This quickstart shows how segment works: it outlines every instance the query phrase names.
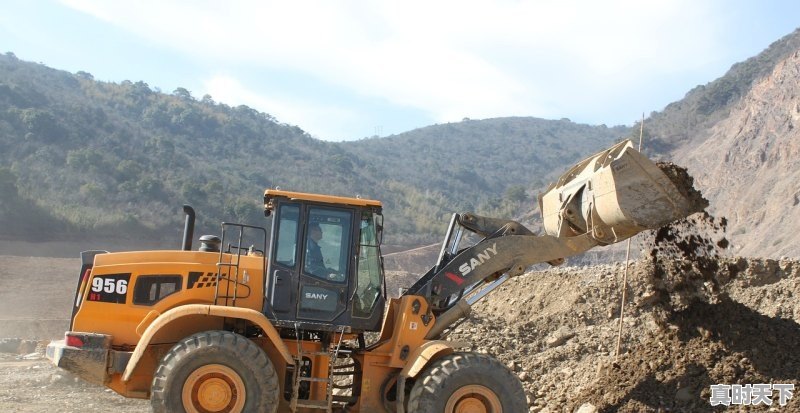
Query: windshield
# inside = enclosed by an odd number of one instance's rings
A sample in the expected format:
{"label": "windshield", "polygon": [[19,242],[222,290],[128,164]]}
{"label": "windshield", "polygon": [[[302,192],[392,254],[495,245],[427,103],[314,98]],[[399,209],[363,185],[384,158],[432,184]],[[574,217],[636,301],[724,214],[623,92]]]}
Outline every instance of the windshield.
{"label": "windshield", "polygon": [[360,223],[360,233],[356,295],[353,305],[353,316],[365,318],[369,317],[381,294],[383,283],[383,272],[379,245],[383,219],[382,215],[363,211]]}

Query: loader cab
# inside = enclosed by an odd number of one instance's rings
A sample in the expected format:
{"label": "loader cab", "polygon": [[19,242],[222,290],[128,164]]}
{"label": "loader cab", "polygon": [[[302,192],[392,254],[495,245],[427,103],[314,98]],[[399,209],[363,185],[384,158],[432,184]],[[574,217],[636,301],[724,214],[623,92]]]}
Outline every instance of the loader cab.
{"label": "loader cab", "polygon": [[343,331],[350,332],[379,331],[386,297],[384,277],[380,248],[383,221],[380,202],[355,198],[335,197],[267,189],[265,193],[265,213],[273,218],[267,271],[264,313],[279,326],[306,331]]}

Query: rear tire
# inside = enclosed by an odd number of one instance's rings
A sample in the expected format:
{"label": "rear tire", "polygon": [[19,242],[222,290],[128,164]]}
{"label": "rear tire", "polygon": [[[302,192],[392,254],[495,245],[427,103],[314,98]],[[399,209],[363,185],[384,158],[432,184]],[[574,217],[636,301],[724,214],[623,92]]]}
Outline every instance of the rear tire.
{"label": "rear tire", "polygon": [[409,413],[446,413],[469,412],[494,413],[516,413],[528,411],[526,399],[522,385],[518,378],[497,360],[484,354],[472,353],[455,353],[436,360],[417,378],[409,397]]}
{"label": "rear tire", "polygon": [[277,411],[279,392],[277,376],[274,368],[264,352],[250,340],[240,335],[225,331],[208,331],[193,335],[177,343],[163,358],[154,375],[151,391],[151,403],[154,413],[186,412],[190,413],[201,412],[228,413],[251,412],[264,412],[273,413]]}

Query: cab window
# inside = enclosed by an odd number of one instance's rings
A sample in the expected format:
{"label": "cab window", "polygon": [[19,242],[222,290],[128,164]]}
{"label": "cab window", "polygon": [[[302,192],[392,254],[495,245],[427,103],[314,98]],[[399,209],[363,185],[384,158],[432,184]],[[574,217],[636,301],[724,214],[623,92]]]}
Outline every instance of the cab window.
{"label": "cab window", "polygon": [[305,274],[324,280],[340,283],[346,282],[346,276],[348,272],[349,258],[349,249],[351,237],[352,213],[348,211],[337,210],[331,208],[313,207],[309,209],[306,233],[305,252],[303,270]]}
{"label": "cab window", "polygon": [[361,215],[356,294],[353,304],[353,317],[369,318],[381,294],[382,282],[382,267],[380,259],[379,241],[380,239],[379,232],[382,225],[382,215],[365,212]]}
{"label": "cab window", "polygon": [[299,211],[299,206],[295,205],[283,205],[280,209],[279,215],[277,244],[275,251],[275,261],[280,264],[287,267],[294,268],[296,263],[295,263],[297,247]]}

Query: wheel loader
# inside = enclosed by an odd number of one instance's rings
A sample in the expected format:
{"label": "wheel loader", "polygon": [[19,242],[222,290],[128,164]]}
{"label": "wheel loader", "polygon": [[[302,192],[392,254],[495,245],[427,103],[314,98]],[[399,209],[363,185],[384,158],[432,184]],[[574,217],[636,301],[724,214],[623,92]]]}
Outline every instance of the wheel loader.
{"label": "wheel loader", "polygon": [[382,207],[379,201],[268,189],[264,195],[265,214],[272,219],[270,228],[223,222],[220,236],[201,236],[198,250],[192,250],[195,212],[187,205],[181,250],[128,252],[83,251],[69,329],[62,340],[49,343],[46,356],[57,366],[129,398],[149,398],[154,412],[229,412],[520,413],[528,410],[521,382],[504,365],[488,355],[462,350],[467,344],[446,341],[446,335],[470,314],[471,305],[536,262],[556,265],[595,246],[616,243],[642,231],[656,228],[694,212],[686,197],[655,164],[624,141],[573,166],[539,198],[545,234],[537,235],[518,222],[466,213],[453,214],[435,265],[397,298],[387,296],[381,253],[383,228]]}

